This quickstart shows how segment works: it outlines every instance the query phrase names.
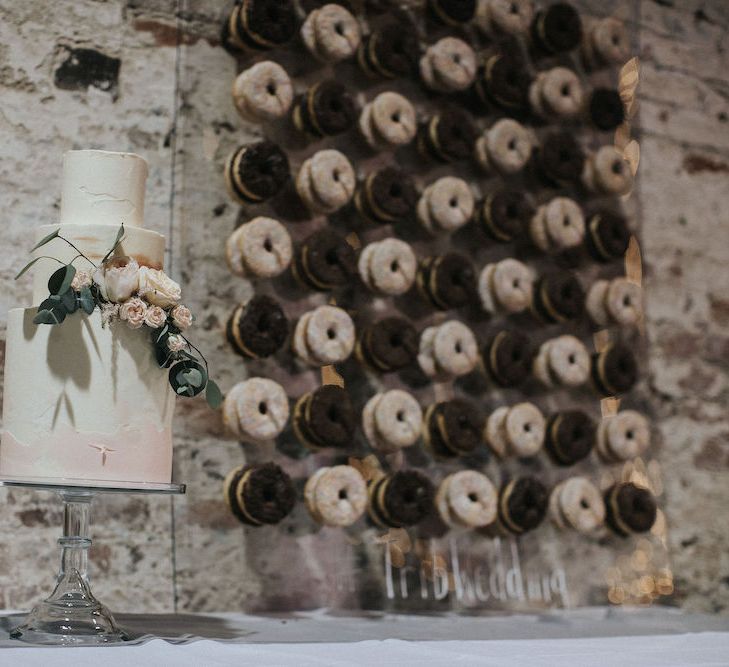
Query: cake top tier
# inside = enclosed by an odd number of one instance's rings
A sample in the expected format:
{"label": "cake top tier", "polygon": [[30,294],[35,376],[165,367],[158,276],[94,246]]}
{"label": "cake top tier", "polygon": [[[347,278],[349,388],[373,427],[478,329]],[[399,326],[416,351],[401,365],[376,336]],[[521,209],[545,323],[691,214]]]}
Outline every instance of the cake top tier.
{"label": "cake top tier", "polygon": [[147,163],[141,156],[131,153],[110,152],[97,150],[66,151],[63,160],[63,175],[60,224],[98,224],[118,226],[123,222],[125,226],[142,227],[144,220],[145,183],[148,173]]}

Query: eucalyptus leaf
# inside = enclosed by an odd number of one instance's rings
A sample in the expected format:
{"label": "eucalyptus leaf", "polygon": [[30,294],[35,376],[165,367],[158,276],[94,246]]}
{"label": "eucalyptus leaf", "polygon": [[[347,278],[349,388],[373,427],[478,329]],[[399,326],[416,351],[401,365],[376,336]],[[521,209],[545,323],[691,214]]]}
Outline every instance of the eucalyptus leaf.
{"label": "eucalyptus leaf", "polygon": [[51,294],[62,295],[69,289],[76,273],[76,268],[70,264],[62,267],[55,271],[51,276],[48,282],[48,289]]}
{"label": "eucalyptus leaf", "polygon": [[79,294],[78,303],[84,312],[89,315],[93,312],[96,304],[91,289],[87,286],[81,289]]}
{"label": "eucalyptus leaf", "polygon": [[66,310],[68,314],[74,313],[78,308],[78,304],[75,291],[72,289],[68,289],[61,297],[61,303]]}
{"label": "eucalyptus leaf", "polygon": [[[40,304],[37,311],[36,317],[39,320],[35,323],[44,324],[59,324],[64,321],[68,313],[60,299],[54,299],[53,297],[49,297]],[[51,315],[39,315],[44,311],[49,313]]]}
{"label": "eucalyptus leaf", "polygon": [[36,250],[45,245],[58,236],[60,232],[60,227],[53,232],[44,237],[39,241],[36,244],[31,250],[31,252]]}
{"label": "eucalyptus leaf", "polygon": [[186,383],[194,387],[201,387],[204,385],[203,380],[203,375],[197,368],[192,368],[182,372],[182,374]]}
{"label": "eucalyptus leaf", "polygon": [[24,266],[21,270],[15,277],[14,279],[17,280],[25,274],[35,263],[44,258],[42,255],[33,259]]}
{"label": "eucalyptus leaf", "polygon": [[157,363],[160,368],[166,368],[170,366],[175,356],[170,350],[165,347],[161,346],[155,346],[155,355]]}
{"label": "eucalyptus leaf", "polygon": [[[169,374],[169,382],[175,392],[179,394],[185,394],[188,396],[194,396],[202,392],[205,386],[207,374],[204,367],[198,361],[186,360],[176,362],[170,369]],[[190,383],[190,379],[200,381],[199,385]],[[182,391],[179,390],[184,387]]]}
{"label": "eucalyptus leaf", "polygon": [[206,385],[206,399],[210,407],[214,409],[219,408],[223,401],[223,395],[217,383],[209,379]]}
{"label": "eucalyptus leaf", "polygon": [[113,255],[124,236],[124,224],[122,223],[117,233],[114,243],[111,248],[103,258],[101,263],[103,264]]}
{"label": "eucalyptus leaf", "polygon": [[33,319],[33,324],[46,324],[53,325],[58,323],[58,321],[54,314],[49,310],[39,310],[36,314]]}
{"label": "eucalyptus leaf", "polygon": [[166,346],[166,336],[169,330],[169,327],[166,323],[162,328],[158,335],[156,330],[154,330],[152,335],[156,338],[155,343],[160,344],[165,338],[164,342]]}

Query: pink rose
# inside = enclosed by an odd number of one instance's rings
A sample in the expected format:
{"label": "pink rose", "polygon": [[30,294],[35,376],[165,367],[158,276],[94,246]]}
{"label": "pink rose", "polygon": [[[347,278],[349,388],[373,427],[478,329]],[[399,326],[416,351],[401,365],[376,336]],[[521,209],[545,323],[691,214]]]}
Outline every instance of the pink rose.
{"label": "pink rose", "polygon": [[72,289],[77,292],[81,290],[82,288],[91,286],[92,282],[92,276],[90,272],[85,270],[81,270],[76,272],[71,284]]}
{"label": "pink rose", "polygon": [[167,341],[167,345],[169,349],[173,352],[178,352],[186,347],[186,343],[185,339],[181,335],[173,334],[168,337]]}
{"label": "pink rose", "polygon": [[129,327],[133,329],[138,329],[144,324],[147,309],[147,305],[139,297],[132,297],[126,301],[120,306],[119,313],[120,319],[126,321]]}
{"label": "pink rose", "polygon": [[181,330],[184,330],[190,327],[192,323],[192,313],[185,305],[177,305],[171,312],[171,317],[173,324]]}
{"label": "pink rose", "polygon": [[146,310],[144,321],[146,325],[154,329],[159,328],[165,323],[167,316],[164,310],[158,306],[149,306]]}

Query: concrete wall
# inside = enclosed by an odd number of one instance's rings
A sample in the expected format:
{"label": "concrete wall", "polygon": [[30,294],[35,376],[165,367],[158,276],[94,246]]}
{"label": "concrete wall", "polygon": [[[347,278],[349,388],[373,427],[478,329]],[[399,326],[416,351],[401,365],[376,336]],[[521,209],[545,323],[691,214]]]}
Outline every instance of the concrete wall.
{"label": "concrete wall", "polygon": [[[147,199],[147,226],[168,236],[168,268],[179,281],[199,317],[197,335],[226,387],[241,374],[218,335],[222,318],[247,288],[233,283],[221,261],[223,243],[237,215],[224,193],[219,172],[222,157],[232,145],[248,140],[257,129],[240,122],[227,95],[235,63],[216,43],[223,2],[196,0],[62,0],[55,2],[0,0],[0,199],[3,203],[0,232],[0,362],[3,356],[7,308],[29,303],[30,283],[13,281],[36,225],[56,220],[59,205],[61,152],[73,148],[92,147],[140,152],[150,163]],[[634,29],[641,59],[640,111],[640,177],[636,197],[641,212],[645,281],[648,297],[647,330],[650,343],[650,388],[662,438],[660,453],[666,487],[665,502],[676,591],[672,602],[689,609],[729,611],[729,417],[727,410],[729,391],[729,177],[729,5],[721,0],[679,0],[603,2],[585,0],[575,3],[595,12],[617,11]],[[285,564],[253,541],[246,541],[220,500],[220,477],[240,458],[230,441],[223,440],[218,418],[200,402],[181,403],[176,424],[176,477],[190,484],[187,498],[104,497],[95,504],[92,557],[97,595],[119,611],[213,610],[255,608],[268,569]],[[4,489],[0,493],[0,608],[24,608],[46,592],[57,561],[58,505],[50,495]]]}

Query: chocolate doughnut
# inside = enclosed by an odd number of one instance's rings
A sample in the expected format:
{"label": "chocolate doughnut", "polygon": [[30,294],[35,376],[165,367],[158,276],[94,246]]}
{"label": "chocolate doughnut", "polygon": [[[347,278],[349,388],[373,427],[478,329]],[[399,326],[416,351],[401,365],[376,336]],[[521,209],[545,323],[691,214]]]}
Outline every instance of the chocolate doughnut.
{"label": "chocolate doughnut", "polygon": [[549,54],[563,53],[570,51],[579,45],[582,35],[581,19],[577,11],[569,3],[555,3],[543,10],[537,12],[531,25],[530,32],[533,42],[542,50]]}
{"label": "chocolate doughnut", "polygon": [[547,135],[541,146],[536,152],[538,168],[543,178],[550,184],[558,185],[578,182],[582,174],[585,158],[584,152],[571,132],[557,131]]}
{"label": "chocolate doughnut", "polygon": [[502,330],[495,335],[484,347],[482,354],[484,365],[490,376],[498,385],[505,387],[513,387],[522,384],[530,374],[535,351],[530,338],[525,334],[519,331]]}
{"label": "chocolate doughnut", "polygon": [[267,50],[286,43],[291,40],[296,31],[297,22],[295,6],[291,0],[244,0],[235,5],[230,15],[223,33],[225,43],[234,48],[247,48],[257,50]]}
{"label": "chocolate doughnut", "polygon": [[242,523],[253,526],[277,524],[292,512],[297,497],[291,477],[277,465],[272,462],[261,464],[250,464],[236,468],[225,478],[224,491],[226,501],[232,512]]}
{"label": "chocolate doughnut", "polygon": [[409,218],[413,213],[418,197],[412,179],[400,169],[395,167],[386,167],[378,171],[370,173],[360,187],[355,197],[355,202],[360,212],[366,219],[382,224],[395,223]]}
{"label": "chocolate doughnut", "polygon": [[428,0],[427,6],[430,15],[438,22],[448,26],[459,26],[470,21],[474,16],[476,9],[476,0]]}
{"label": "chocolate doughnut", "polygon": [[338,233],[326,227],[310,234],[302,243],[295,256],[293,267],[295,277],[308,286],[321,291],[325,291],[346,285],[356,273],[356,253],[353,247]]}
{"label": "chocolate doughnut", "polygon": [[591,373],[594,384],[600,393],[605,396],[614,396],[622,394],[630,390],[638,380],[638,367],[634,354],[628,346],[619,342],[609,344],[602,352],[592,356]]}
{"label": "chocolate doughnut", "polygon": [[575,275],[569,272],[553,272],[539,278],[534,290],[534,297],[532,303],[535,313],[542,320],[549,323],[563,322],[579,318],[584,313],[585,297],[585,292]]}
{"label": "chocolate doughnut", "polygon": [[630,232],[625,219],[620,215],[608,210],[602,210],[592,214],[587,223],[587,233],[585,237],[585,245],[588,251],[596,260],[604,262],[623,257],[627,250],[630,239]]}
{"label": "chocolate doughnut", "polygon": [[366,75],[390,78],[412,75],[417,69],[419,56],[419,45],[416,31],[395,22],[390,22],[378,28],[362,41],[357,55],[358,63]]}
{"label": "chocolate doughnut", "polygon": [[499,495],[498,516],[501,523],[510,533],[519,534],[532,530],[540,524],[546,515],[549,494],[545,486],[534,477],[527,476],[512,480],[501,488]]}
{"label": "chocolate doughnut", "polygon": [[493,104],[505,110],[520,110],[528,107],[528,92],[531,82],[531,78],[521,58],[511,53],[498,53],[489,57],[484,66],[480,68],[475,85],[475,91],[480,100],[484,105]]}
{"label": "chocolate doughnut", "polygon": [[241,203],[259,203],[270,199],[280,191],[290,178],[288,158],[278,145],[268,140],[264,140],[238,148],[229,158],[225,166],[225,179],[230,195]]}
{"label": "chocolate doughnut", "polygon": [[362,332],[357,350],[363,361],[371,367],[384,372],[396,371],[411,365],[416,359],[418,351],[418,335],[411,323],[401,317],[386,317],[370,324]]}
{"label": "chocolate doughnut", "polygon": [[348,89],[341,82],[330,80],[315,83],[297,102],[294,111],[294,122],[300,130],[308,132],[313,135],[321,137],[338,135],[350,129],[356,120],[357,114],[354,101]]}
{"label": "chocolate doughnut", "polygon": [[236,307],[228,320],[226,327],[226,337],[235,352],[246,358],[262,358],[269,357],[280,349],[284,344],[288,335],[289,323],[280,305],[273,299],[266,295],[255,295],[246,303]]}
{"label": "chocolate doughnut", "polygon": [[485,232],[494,240],[500,242],[508,242],[521,237],[534,214],[534,208],[524,192],[512,189],[503,189],[489,194],[477,208],[477,218]]}
{"label": "chocolate doughnut", "polygon": [[587,457],[594,446],[596,441],[596,423],[585,413],[578,410],[571,410],[557,413],[548,418],[545,443],[545,448],[557,465],[570,466]]}
{"label": "chocolate doughnut", "polygon": [[608,88],[596,88],[590,96],[588,107],[589,116],[592,122],[598,129],[606,131],[614,130],[624,122],[625,118],[625,111],[623,102],[617,90]]}
{"label": "chocolate doughnut", "polygon": [[472,263],[466,256],[452,252],[425,260],[420,266],[418,274],[418,281],[423,290],[437,308],[444,310],[463,307],[477,297],[476,278]]}
{"label": "chocolate doughnut", "polygon": [[352,2],[348,0],[299,0],[299,5],[303,11],[307,15],[312,11],[316,9],[320,9],[327,4],[338,4],[351,12],[356,12],[356,9],[352,6]]}
{"label": "chocolate doughnut", "polygon": [[383,526],[396,527],[407,527],[419,523],[433,513],[435,492],[432,482],[422,473],[416,470],[401,470],[390,475],[384,476],[378,481],[370,484],[370,515],[375,522]]}
{"label": "chocolate doughnut", "polygon": [[316,390],[301,397],[296,404],[293,418],[294,432],[302,443],[312,448],[331,447],[342,449],[349,448],[352,444],[357,421],[357,417],[349,395],[344,389],[336,385],[323,385]]}
{"label": "chocolate doughnut", "polygon": [[469,401],[462,399],[453,399],[431,406],[426,413],[427,427],[426,440],[435,456],[441,458],[450,458],[457,456],[471,454],[484,443],[482,435],[485,420],[483,414]]}
{"label": "chocolate doughnut", "polygon": [[477,132],[469,115],[459,107],[451,107],[433,116],[418,129],[418,148],[423,155],[446,163],[466,159],[473,155]]}
{"label": "chocolate doughnut", "polygon": [[656,500],[651,491],[630,482],[626,483],[618,483],[609,488],[604,494],[606,509],[606,522],[618,535],[627,536],[633,533],[644,533],[649,531],[655,522],[657,514]]}

